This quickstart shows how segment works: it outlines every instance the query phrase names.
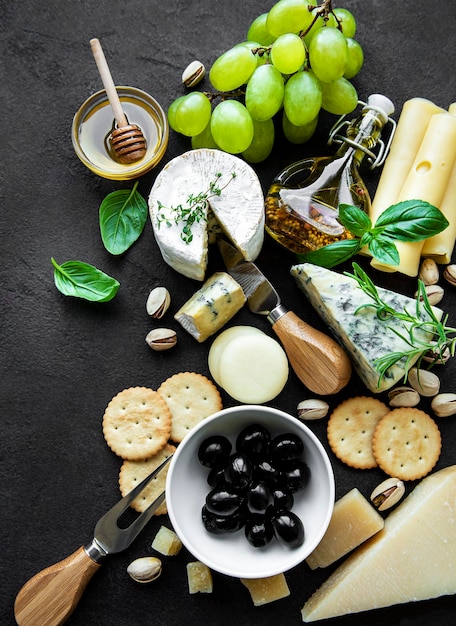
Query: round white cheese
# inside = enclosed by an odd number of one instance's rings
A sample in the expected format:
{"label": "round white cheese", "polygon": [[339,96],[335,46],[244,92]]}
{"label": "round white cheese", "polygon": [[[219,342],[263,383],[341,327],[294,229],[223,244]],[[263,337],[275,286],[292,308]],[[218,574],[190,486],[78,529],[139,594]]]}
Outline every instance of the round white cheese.
{"label": "round white cheese", "polygon": [[213,342],[210,348],[208,356],[208,366],[212,377],[217,384],[221,385],[220,374],[220,361],[223,353],[227,345],[237,337],[254,333],[263,333],[260,329],[250,326],[233,326],[220,333]]}
{"label": "round white cheese", "polygon": [[[221,229],[239,250],[246,260],[253,261],[258,256],[264,241],[264,197],[259,179],[251,166],[238,157],[218,150],[200,149],[187,152],[171,160],[158,175],[149,195],[149,212],[157,244],[166,263],[185,276],[198,280],[204,280],[207,265],[210,221],[212,213]],[[182,237],[185,221],[176,218],[191,205],[191,199],[202,194],[207,198],[207,203],[200,201],[202,219],[191,224],[192,241],[186,243]],[[214,185],[220,193],[211,190]]]}

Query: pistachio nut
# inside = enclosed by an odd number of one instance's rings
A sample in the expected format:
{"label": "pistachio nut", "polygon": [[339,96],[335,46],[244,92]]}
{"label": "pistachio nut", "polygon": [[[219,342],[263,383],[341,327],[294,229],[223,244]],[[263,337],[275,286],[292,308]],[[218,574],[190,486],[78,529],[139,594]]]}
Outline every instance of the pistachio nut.
{"label": "pistachio nut", "polygon": [[149,332],[146,337],[146,342],[153,350],[158,351],[164,351],[169,349],[175,346],[177,342],[177,335],[175,331],[170,329],[164,328],[157,328]]}
{"label": "pistachio nut", "polygon": [[379,484],[371,493],[370,499],[376,508],[380,511],[388,509],[398,503],[405,493],[405,487],[403,482],[399,478],[392,477]]}
{"label": "pistachio nut", "polygon": [[389,404],[392,407],[413,407],[419,404],[420,400],[420,396],[418,392],[411,387],[404,386],[400,386],[392,389],[388,392]]}
{"label": "pistachio nut", "polygon": [[146,309],[148,314],[153,318],[161,319],[169,307],[171,301],[169,291],[164,287],[157,287],[152,289],[148,297],[146,304]]}
{"label": "pistachio nut", "polygon": [[307,399],[299,403],[297,407],[297,415],[299,419],[304,420],[314,420],[324,418],[328,414],[329,408],[328,403],[322,400],[318,399]]}
{"label": "pistachio nut", "polygon": [[451,264],[453,265],[449,265],[444,269],[443,274],[443,276],[448,283],[454,286],[456,286],[456,264]]}
{"label": "pistachio nut", "polygon": [[183,72],[182,77],[182,82],[185,86],[190,88],[196,86],[203,78],[205,74],[205,68],[204,64],[197,60],[195,60],[188,65]]}
{"label": "pistachio nut", "polygon": [[422,262],[419,269],[418,278],[426,285],[434,285],[438,283],[439,277],[439,270],[437,264],[434,259],[429,258],[425,258]]}
{"label": "pistachio nut", "polygon": [[431,407],[433,411],[437,417],[444,417],[451,416],[456,414],[456,393],[442,393],[437,395],[432,399],[431,403]]}
{"label": "pistachio nut", "polygon": [[418,392],[422,396],[431,397],[437,395],[440,389],[440,379],[436,374],[428,370],[424,370],[413,367],[408,372],[407,376],[409,385]]}
{"label": "pistachio nut", "polygon": [[149,583],[155,580],[160,576],[162,569],[162,565],[161,560],[155,557],[148,556],[146,557],[140,557],[129,564],[127,568],[127,572],[134,581],[140,583]]}
{"label": "pistachio nut", "polygon": [[[434,285],[426,285],[425,288],[426,295],[430,305],[437,305],[442,299],[444,295],[444,291],[442,287],[438,285],[432,284]],[[420,292],[416,291],[414,295],[416,299]]]}
{"label": "pistachio nut", "polygon": [[430,349],[424,354],[423,359],[424,361],[435,364],[444,364],[450,359],[451,353],[449,348],[450,347],[446,346],[441,349],[436,348]]}

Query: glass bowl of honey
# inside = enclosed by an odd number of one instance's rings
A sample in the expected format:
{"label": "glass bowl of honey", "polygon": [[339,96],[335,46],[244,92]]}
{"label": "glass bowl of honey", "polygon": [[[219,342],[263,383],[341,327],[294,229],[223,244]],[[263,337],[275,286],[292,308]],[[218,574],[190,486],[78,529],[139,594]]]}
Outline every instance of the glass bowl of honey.
{"label": "glass bowl of honey", "polygon": [[146,173],[155,167],[163,157],[167,147],[169,138],[169,126],[166,114],[158,102],[151,96],[138,88],[119,85],[116,89],[124,112],[129,124],[136,124],[141,130],[147,142],[147,148],[144,157],[134,163],[126,164],[120,163],[112,151],[109,137],[116,126],[114,115],[105,90],[97,91],[83,103],[74,116],[72,127],[72,143],[78,157],[91,171],[100,176],[112,180],[128,180],[136,178]]}

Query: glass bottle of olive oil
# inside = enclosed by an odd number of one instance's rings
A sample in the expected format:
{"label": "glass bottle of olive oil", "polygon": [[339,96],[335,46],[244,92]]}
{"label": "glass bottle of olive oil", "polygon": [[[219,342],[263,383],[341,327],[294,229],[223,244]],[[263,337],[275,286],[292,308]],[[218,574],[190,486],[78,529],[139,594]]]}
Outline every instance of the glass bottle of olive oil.
{"label": "glass bottle of olive oil", "polygon": [[[265,230],[277,241],[288,249],[298,254],[304,254],[333,242],[353,237],[338,220],[338,208],[340,204],[354,205],[369,213],[370,207],[370,195],[358,171],[361,162],[366,155],[372,169],[383,164],[394,133],[392,131],[387,147],[380,137],[383,128],[388,121],[395,125],[390,116],[394,111],[394,105],[388,98],[380,94],[372,94],[366,103],[360,103],[362,110],[356,118],[350,121],[340,118],[331,131],[328,144],[339,142],[340,146],[334,156],[307,158],[290,165],[276,176],[267,194],[265,204]],[[378,145],[378,153],[374,154],[371,149]],[[345,135],[339,134],[345,126]]]}

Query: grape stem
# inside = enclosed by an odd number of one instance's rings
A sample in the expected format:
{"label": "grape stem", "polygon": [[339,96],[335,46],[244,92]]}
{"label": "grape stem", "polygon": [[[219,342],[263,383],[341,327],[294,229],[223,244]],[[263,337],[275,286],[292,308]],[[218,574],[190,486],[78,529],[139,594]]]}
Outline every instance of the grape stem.
{"label": "grape stem", "polygon": [[332,14],[335,19],[337,24],[337,28],[342,31],[342,25],[341,21],[334,12],[332,5],[332,0],[323,0],[321,4],[316,7],[312,6],[308,6],[309,12],[315,12],[314,17],[311,23],[306,30],[301,32],[299,35],[302,38],[308,34],[312,28],[319,17],[323,17],[322,18],[325,23],[329,20],[329,14]]}

